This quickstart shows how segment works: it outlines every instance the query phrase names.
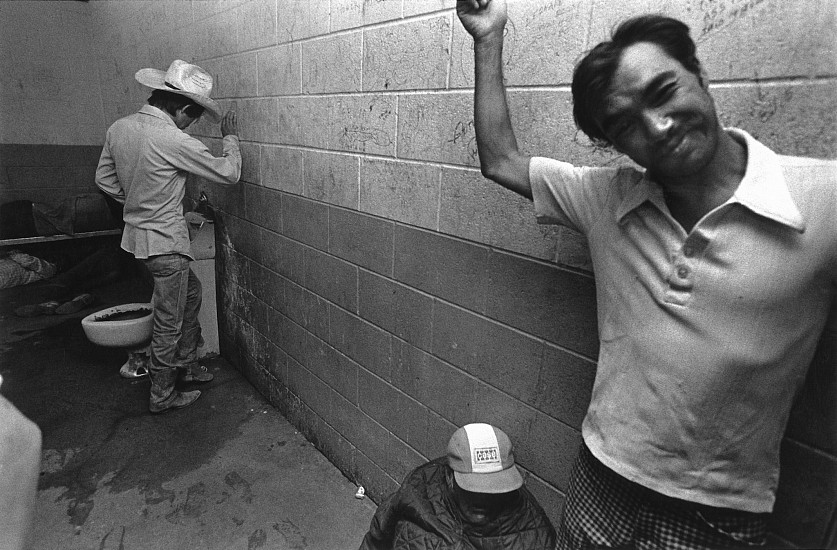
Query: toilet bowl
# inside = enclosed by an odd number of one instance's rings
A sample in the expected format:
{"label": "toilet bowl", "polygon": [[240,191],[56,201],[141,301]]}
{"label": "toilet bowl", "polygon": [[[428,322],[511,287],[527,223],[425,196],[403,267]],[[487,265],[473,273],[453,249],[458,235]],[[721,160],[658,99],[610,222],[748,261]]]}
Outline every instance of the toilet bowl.
{"label": "toilet bowl", "polygon": [[[116,306],[93,313],[83,318],[81,322],[86,336],[94,344],[110,347],[135,348],[148,343],[151,339],[153,323],[153,309],[151,303],[130,303]],[[147,314],[129,319],[113,319],[112,317],[136,315],[147,310]]]}

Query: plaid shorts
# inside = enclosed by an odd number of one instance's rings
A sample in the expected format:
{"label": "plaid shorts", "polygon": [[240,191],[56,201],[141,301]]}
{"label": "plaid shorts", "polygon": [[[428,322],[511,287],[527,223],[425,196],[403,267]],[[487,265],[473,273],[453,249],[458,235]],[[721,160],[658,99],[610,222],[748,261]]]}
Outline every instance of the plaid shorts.
{"label": "plaid shorts", "polygon": [[702,505],[665,496],[643,487],[620,476],[606,467],[593,456],[583,444],[572,473],[564,513],[558,534],[558,549],[622,548],[643,550],[658,549],[715,549],[764,545],[766,541],[768,515]]}

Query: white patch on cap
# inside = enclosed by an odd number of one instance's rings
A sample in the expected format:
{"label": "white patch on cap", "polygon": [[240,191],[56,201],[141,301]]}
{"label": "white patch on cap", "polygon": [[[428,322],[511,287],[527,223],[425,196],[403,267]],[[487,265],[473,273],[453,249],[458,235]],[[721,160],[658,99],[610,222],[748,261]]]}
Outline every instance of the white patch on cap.
{"label": "white patch on cap", "polygon": [[493,428],[487,424],[471,424],[464,427],[468,437],[468,441],[470,449],[471,467],[473,473],[491,473],[500,471],[503,469],[501,460],[499,443]]}

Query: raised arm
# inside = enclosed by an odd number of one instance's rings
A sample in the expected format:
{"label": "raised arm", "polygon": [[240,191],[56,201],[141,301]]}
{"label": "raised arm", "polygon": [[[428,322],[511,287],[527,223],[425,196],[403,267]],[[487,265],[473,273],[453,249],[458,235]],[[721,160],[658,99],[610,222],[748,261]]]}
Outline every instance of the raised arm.
{"label": "raised arm", "polygon": [[530,199],[532,194],[529,178],[529,157],[519,152],[508,109],[502,66],[503,34],[506,21],[506,0],[457,0],[457,14],[466,31],[474,38],[475,64],[475,98],[474,103],[476,136],[482,174],[488,178]]}

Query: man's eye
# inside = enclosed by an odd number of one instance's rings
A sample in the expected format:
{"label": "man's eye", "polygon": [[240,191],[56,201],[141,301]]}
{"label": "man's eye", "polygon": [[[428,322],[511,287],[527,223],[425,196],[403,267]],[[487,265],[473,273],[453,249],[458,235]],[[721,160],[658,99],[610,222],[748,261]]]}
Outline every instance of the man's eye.
{"label": "man's eye", "polygon": [[668,100],[674,93],[676,89],[676,85],[672,83],[663,87],[655,94],[654,99],[654,103],[657,105],[661,104]]}
{"label": "man's eye", "polygon": [[613,134],[617,136],[622,135],[629,131],[632,126],[632,122],[627,119],[623,119],[618,121],[612,125],[611,130]]}

